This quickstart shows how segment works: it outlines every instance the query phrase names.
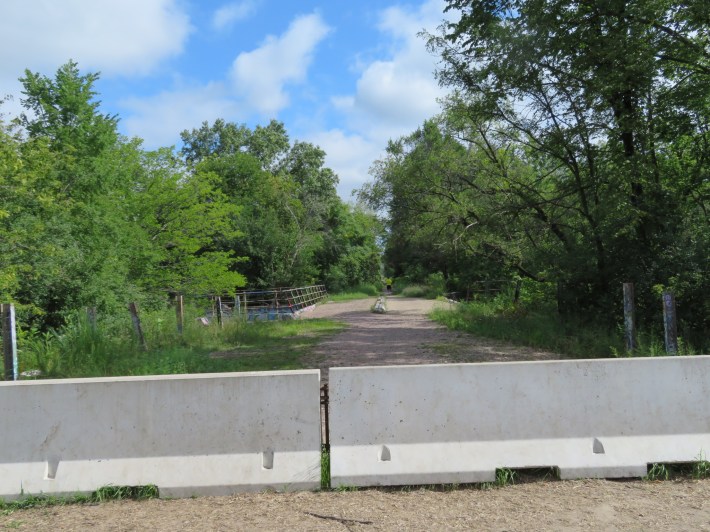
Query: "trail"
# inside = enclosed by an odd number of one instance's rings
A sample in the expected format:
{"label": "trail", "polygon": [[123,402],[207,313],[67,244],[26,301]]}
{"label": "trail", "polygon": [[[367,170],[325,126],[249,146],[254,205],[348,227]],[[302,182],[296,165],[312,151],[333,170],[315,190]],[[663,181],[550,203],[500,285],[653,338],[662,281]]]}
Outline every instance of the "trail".
{"label": "trail", "polygon": [[514,346],[499,341],[479,338],[465,333],[451,331],[429,319],[427,315],[435,308],[450,308],[450,303],[423,299],[393,296],[387,298],[387,314],[374,314],[369,310],[377,298],[321,304],[312,312],[304,314],[305,318],[328,318],[346,323],[348,327],[339,333],[324,340],[315,350],[313,359],[308,361],[308,365],[321,369],[323,380],[327,380],[327,371],[329,367],[428,364],[466,362],[519,361],[560,359],[560,355],[536,349]]}

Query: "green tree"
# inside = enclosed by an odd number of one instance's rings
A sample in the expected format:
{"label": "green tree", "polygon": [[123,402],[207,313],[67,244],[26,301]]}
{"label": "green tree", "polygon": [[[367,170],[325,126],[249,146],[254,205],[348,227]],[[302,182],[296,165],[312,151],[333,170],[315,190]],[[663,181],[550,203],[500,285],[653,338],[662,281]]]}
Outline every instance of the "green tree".
{"label": "green tree", "polygon": [[[528,0],[498,2],[451,0],[447,7],[459,17],[443,27],[442,35],[430,37],[430,46],[442,55],[441,82],[459,91],[450,103],[496,145],[514,151],[535,169],[538,178],[525,199],[521,193],[526,182],[515,181],[517,201],[538,213],[539,221],[547,225],[546,234],[561,251],[549,270],[572,298],[562,302],[567,311],[595,308],[608,314],[618,307],[618,282],[637,282],[641,314],[647,316],[658,303],[645,296],[653,284],[674,285],[676,277],[699,279],[709,257],[697,244],[707,242],[707,175],[710,86],[709,24],[706,11],[698,0],[682,4],[643,0],[623,2]],[[685,316],[697,329],[708,328],[708,318],[692,311]],[[694,289],[684,291],[691,302],[708,287],[693,280]]]}

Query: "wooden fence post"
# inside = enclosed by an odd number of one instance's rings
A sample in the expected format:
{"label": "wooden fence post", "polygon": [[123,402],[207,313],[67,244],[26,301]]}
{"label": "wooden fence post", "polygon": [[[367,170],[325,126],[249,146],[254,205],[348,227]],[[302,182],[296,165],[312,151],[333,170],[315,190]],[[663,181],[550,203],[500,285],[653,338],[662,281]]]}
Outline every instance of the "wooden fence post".
{"label": "wooden fence post", "polygon": [[626,348],[627,352],[633,352],[636,348],[636,335],[634,289],[634,283],[623,283],[623,298],[624,320],[624,335]]}
{"label": "wooden fence post", "polygon": [[87,319],[89,326],[94,333],[97,327],[97,314],[96,307],[87,307],[86,310]]}
{"label": "wooden fence post", "polygon": [[182,335],[184,326],[184,304],[183,295],[178,294],[175,301],[176,319],[177,328],[178,334]]}
{"label": "wooden fence post", "polygon": [[221,297],[217,296],[219,297],[216,297],[216,308],[217,306],[216,313],[217,321],[221,329],[223,326],[223,321],[222,304]]}
{"label": "wooden fence post", "polygon": [[1,304],[2,324],[3,347],[4,369],[4,380],[10,380],[17,381],[19,377],[18,372],[17,347],[16,330],[15,309],[13,304]]}
{"label": "wooden fence post", "polygon": [[678,352],[677,325],[675,299],[673,293],[669,292],[663,292],[662,296],[663,302],[663,309],[664,331],[666,352],[670,355],[676,355]]}
{"label": "wooden fence post", "polygon": [[137,307],[135,302],[128,303],[128,308],[130,312],[135,332],[141,346],[144,351],[147,351],[147,344],[145,340],[139,316]]}
{"label": "wooden fence post", "polygon": [[520,295],[522,282],[520,279],[517,279],[515,285],[513,302],[514,304],[518,304],[520,299]]}

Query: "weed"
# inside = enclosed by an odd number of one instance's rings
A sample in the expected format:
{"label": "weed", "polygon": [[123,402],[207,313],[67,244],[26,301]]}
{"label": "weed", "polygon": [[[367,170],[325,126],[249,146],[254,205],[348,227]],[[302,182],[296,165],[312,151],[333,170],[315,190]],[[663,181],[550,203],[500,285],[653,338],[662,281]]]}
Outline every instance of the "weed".
{"label": "weed", "polygon": [[514,470],[507,468],[496,469],[496,476],[495,485],[499,487],[503,487],[508,485],[512,485],[516,483],[517,474]]}
{"label": "weed", "polygon": [[710,461],[702,460],[693,464],[693,469],[691,474],[693,479],[703,479],[710,478]]}
{"label": "weed", "polygon": [[205,326],[186,318],[183,336],[179,335],[174,326],[161,312],[145,316],[145,334],[150,350],[146,352],[131,339],[130,322],[124,330],[109,324],[105,327],[100,323],[95,329],[80,319],[60,331],[43,334],[29,334],[21,347],[20,368],[41,369],[44,377],[82,377],[171,374],[237,371],[256,371],[304,368],[304,358],[321,337],[342,329],[343,325],[329,320],[301,320],[249,323],[238,320],[226,320],[223,327],[213,324]]}
{"label": "weed", "polygon": [[330,453],[329,446],[324,443],[321,447],[321,489],[325,490],[330,489]]}
{"label": "weed", "polygon": [[107,486],[100,488],[92,494],[92,498],[97,502],[103,502],[111,500],[145,500],[159,497],[159,492],[157,486],[153,485],[146,485],[144,486]]}
{"label": "weed", "polygon": [[47,495],[31,495],[25,496],[16,501],[6,502],[0,499],[0,510],[4,515],[8,515],[18,510],[75,504],[90,504],[104,502],[111,500],[144,500],[158,497],[158,488],[152,484],[143,486],[105,486],[89,494],[78,494],[67,497],[62,497]]}
{"label": "weed", "polygon": [[656,481],[669,480],[677,478],[690,479],[701,479],[710,478],[710,461],[706,460],[702,451],[695,461],[689,462],[665,463],[657,463],[649,464],[647,474],[644,478],[644,480]]}

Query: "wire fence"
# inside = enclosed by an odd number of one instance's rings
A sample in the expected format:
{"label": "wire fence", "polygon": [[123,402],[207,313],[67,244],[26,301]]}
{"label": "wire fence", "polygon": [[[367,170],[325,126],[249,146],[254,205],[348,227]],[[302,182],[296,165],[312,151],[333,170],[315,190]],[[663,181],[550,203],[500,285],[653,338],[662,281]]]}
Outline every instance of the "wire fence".
{"label": "wire fence", "polygon": [[215,318],[219,320],[226,318],[239,317],[248,321],[271,321],[285,319],[295,319],[303,312],[313,309],[317,303],[325,299],[328,295],[325,285],[313,285],[304,287],[290,288],[278,288],[259,290],[246,290],[237,292],[234,297],[216,297],[212,299],[212,307],[207,313],[207,318]]}

